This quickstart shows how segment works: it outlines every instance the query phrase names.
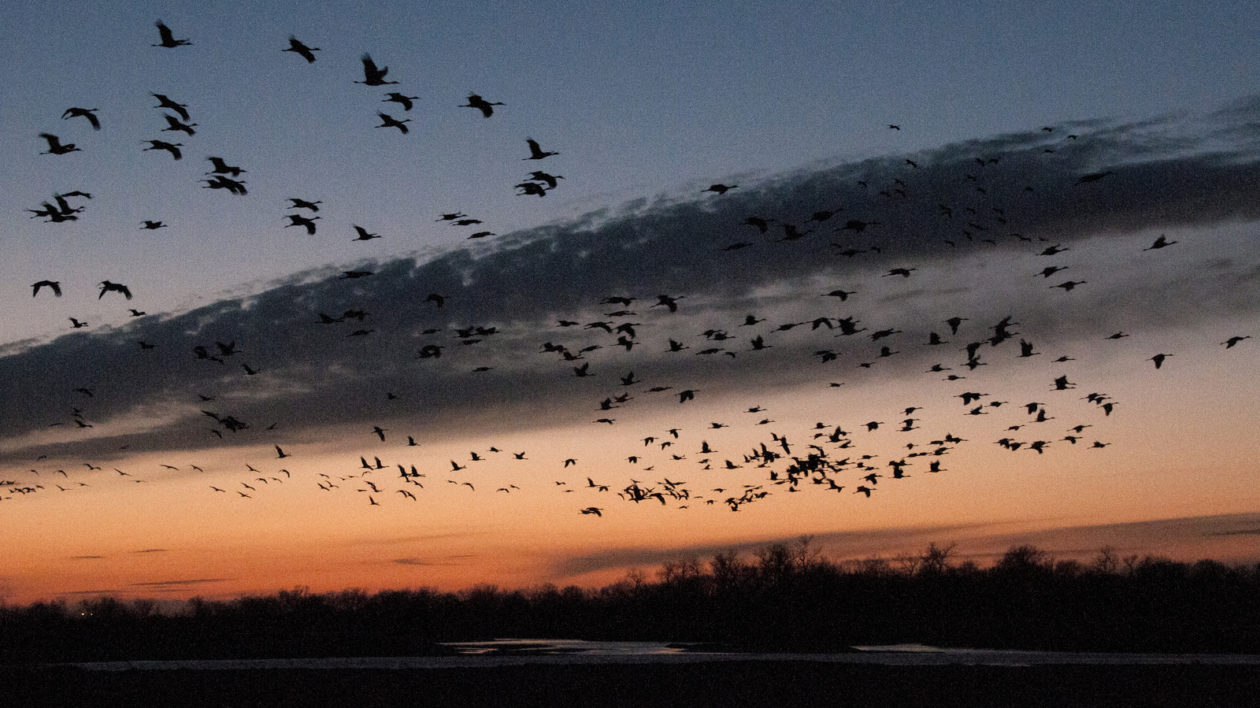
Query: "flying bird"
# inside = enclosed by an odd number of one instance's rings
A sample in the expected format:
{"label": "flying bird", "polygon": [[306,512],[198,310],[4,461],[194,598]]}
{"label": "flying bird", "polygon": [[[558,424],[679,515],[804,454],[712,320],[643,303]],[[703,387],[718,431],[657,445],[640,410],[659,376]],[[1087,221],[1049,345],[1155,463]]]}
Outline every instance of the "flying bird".
{"label": "flying bird", "polygon": [[99,120],[95,114],[98,109],[94,108],[70,107],[65,110],[62,115],[62,119],[68,119],[74,117],[82,117],[88,120],[94,130],[100,130],[101,126]]}
{"label": "flying bird", "polygon": [[172,30],[159,19],[155,24],[159,31],[161,42],[157,44],[150,45],[155,47],[172,48],[192,45],[188,39],[178,39],[174,38]]}
{"label": "flying bird", "polygon": [[459,107],[468,107],[480,110],[485,118],[490,118],[493,114],[493,106],[498,106],[505,105],[501,102],[489,102],[477,94],[473,93],[468,95],[468,103],[459,105]]}
{"label": "flying bird", "polygon": [[293,52],[304,58],[309,63],[313,63],[317,60],[313,53],[321,50],[317,47],[310,47],[308,46],[291,35],[289,38],[289,46],[281,51]]}
{"label": "flying bird", "polygon": [[155,108],[169,109],[179,114],[182,119],[186,121],[190,119],[186,104],[182,104],[177,102],[163,94],[151,93],[151,95],[159,101],[159,105]]}
{"label": "flying bird", "polygon": [[52,290],[52,291],[56,297],[61,297],[62,294],[59,281],[46,280],[42,280],[32,284],[32,297],[37,296],[41,288],[46,287]]}
{"label": "flying bird", "polygon": [[354,82],[370,86],[376,86],[397,84],[397,81],[388,81],[384,79],[388,72],[388,67],[378,67],[369,54],[365,53],[361,57],[364,73],[364,80]]}
{"label": "flying bird", "polygon": [[107,292],[117,292],[121,294],[128,300],[132,299],[132,294],[127,286],[119,283],[114,283],[106,279],[99,284],[100,292],[98,296],[98,300],[102,298]]}
{"label": "flying bird", "polygon": [[182,159],[182,153],[179,149],[183,143],[171,143],[159,140],[146,140],[145,142],[149,143],[149,147],[144,148],[145,151],[154,150],[166,150],[171,154],[174,160],[178,160]]}
{"label": "flying bird", "polygon": [[411,111],[413,107],[413,101],[418,100],[419,96],[407,96],[398,92],[389,92],[383,102],[392,102],[400,104],[405,111]]}
{"label": "flying bird", "polygon": [[61,155],[76,151],[82,151],[73,143],[68,143],[62,144],[58,136],[48,133],[40,133],[39,137],[45,140],[49,149],[39,154],[48,154]]}
{"label": "flying bird", "polygon": [[527,138],[527,143],[530,150],[530,156],[522,159],[529,160],[540,160],[550,156],[558,155],[558,152],[547,151],[543,151],[540,146],[539,143],[531,138]]}
{"label": "flying bird", "polygon": [[397,128],[402,134],[407,134],[409,131],[405,123],[410,122],[409,118],[399,120],[383,112],[378,112],[378,116],[382,119],[382,123],[376,127],[380,128],[391,127]]}

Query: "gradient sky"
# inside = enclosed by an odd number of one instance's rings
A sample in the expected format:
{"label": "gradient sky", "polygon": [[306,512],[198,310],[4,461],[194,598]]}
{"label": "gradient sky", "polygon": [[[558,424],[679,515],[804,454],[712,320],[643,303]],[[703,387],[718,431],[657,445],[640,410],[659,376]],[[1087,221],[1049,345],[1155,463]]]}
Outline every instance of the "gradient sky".
{"label": "gradient sky", "polygon": [[[977,559],[1029,540],[1065,557],[1087,557],[1105,543],[1131,553],[1257,561],[1260,364],[1260,12],[1250,3],[966,3],[623,4],[317,3],[68,3],[7,6],[0,66],[0,249],[0,529],[6,539],[0,602],[83,596],[225,597],[305,585],[316,589],[611,582],[633,567],[810,534],[831,557],[890,556],[937,541]],[[203,188],[211,154],[244,168],[245,196]],[[785,485],[789,465],[810,454],[825,454],[834,483]],[[290,196],[321,201],[315,235],[286,226]],[[152,92],[186,104],[197,134],[170,133]],[[72,189],[76,220],[52,224],[28,212]],[[544,198],[515,193],[535,169],[564,177]],[[363,86],[362,53],[385,65],[398,86]],[[282,51],[291,35],[319,49],[314,64]],[[502,103],[490,119],[462,105],[471,92]],[[191,46],[155,48],[159,17]],[[183,159],[143,148],[150,138],[182,142]],[[71,106],[97,109],[102,129],[61,114]],[[378,110],[410,121],[408,134],[379,126]],[[629,348],[593,323],[630,324]],[[626,500],[628,486],[690,496]],[[46,155],[45,131],[82,149]],[[528,162],[527,137],[560,154]],[[383,99],[391,89],[417,98],[411,112]],[[129,286],[133,299],[97,289],[104,279]],[[438,219],[454,211],[483,222],[462,227]],[[59,281],[63,296],[30,290],[43,279]],[[219,341],[240,352],[207,360]],[[355,224],[382,238],[355,242]],[[404,482],[398,464],[426,475]],[[764,445],[781,458],[748,458]],[[841,336],[842,317],[863,331]]]}

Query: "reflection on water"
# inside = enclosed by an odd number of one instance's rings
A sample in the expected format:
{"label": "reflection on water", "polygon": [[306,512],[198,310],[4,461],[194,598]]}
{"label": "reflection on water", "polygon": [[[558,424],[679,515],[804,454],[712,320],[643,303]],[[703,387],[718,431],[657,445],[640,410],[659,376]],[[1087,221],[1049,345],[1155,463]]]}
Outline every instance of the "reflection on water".
{"label": "reflection on water", "polygon": [[535,664],[594,664],[691,663],[721,661],[793,661],[900,666],[971,665],[1012,667],[1046,665],[1182,665],[1194,664],[1260,666],[1260,654],[1175,654],[1070,652],[944,648],[918,644],[906,644],[852,647],[853,651],[837,653],[796,653],[719,651],[700,644],[652,642],[595,641],[560,639],[498,639],[490,641],[445,643],[457,654],[453,656],[313,658],[285,659],[137,661],[76,663],[79,668],[104,671],[188,669],[199,670],[289,669],[394,669],[490,668],[500,666]]}

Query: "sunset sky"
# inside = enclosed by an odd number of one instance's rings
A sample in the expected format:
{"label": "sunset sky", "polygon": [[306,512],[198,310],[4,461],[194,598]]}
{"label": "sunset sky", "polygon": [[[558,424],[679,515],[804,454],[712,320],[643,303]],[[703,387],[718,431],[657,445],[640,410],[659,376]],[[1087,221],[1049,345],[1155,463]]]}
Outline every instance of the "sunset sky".
{"label": "sunset sky", "polygon": [[[1129,554],[1260,562],[1260,42],[1260,11],[1253,3],[623,3],[96,3],[10,3],[0,27],[0,402],[0,603],[89,596],[222,598],[307,585],[313,590],[602,584],[671,559],[810,536],[833,559],[894,555],[946,542],[981,564],[1014,543],[1034,543],[1061,557],[1088,558],[1105,544]],[[245,194],[207,188],[212,155],[240,168]],[[363,86],[365,52],[398,84]],[[189,45],[159,48],[158,18]],[[499,103],[490,118],[465,105],[471,93]],[[313,64],[286,49],[291,36],[317,49]],[[147,147],[152,139],[180,144],[182,159]],[[65,111],[94,108],[100,130]],[[377,112],[408,121],[408,133],[383,125]],[[54,155],[42,132],[79,149]],[[531,161],[527,138],[556,155]],[[319,216],[311,235],[289,215]],[[186,105],[186,121],[152,94]],[[319,212],[292,207],[290,197],[318,202]],[[415,97],[410,111],[386,95]]]}

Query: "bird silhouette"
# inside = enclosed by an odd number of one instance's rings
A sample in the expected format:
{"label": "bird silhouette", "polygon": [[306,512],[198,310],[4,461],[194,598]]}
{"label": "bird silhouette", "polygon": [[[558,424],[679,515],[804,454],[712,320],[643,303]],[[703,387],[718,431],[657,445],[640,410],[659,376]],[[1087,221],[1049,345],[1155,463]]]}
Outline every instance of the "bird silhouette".
{"label": "bird silhouette", "polygon": [[478,94],[472,93],[468,97],[468,103],[459,105],[459,107],[468,107],[480,110],[485,118],[491,117],[494,111],[492,106],[498,106],[505,105],[501,102],[488,102]]}
{"label": "bird silhouette", "polygon": [[119,283],[114,283],[106,279],[99,284],[100,291],[98,295],[98,300],[102,298],[108,292],[117,292],[121,294],[128,300],[132,299],[132,294],[127,286]]}
{"label": "bird silhouette", "polygon": [[542,150],[538,142],[537,142],[531,138],[527,138],[527,143],[530,150],[530,156],[522,159],[529,160],[540,160],[550,156],[558,155],[558,152],[546,151]]}
{"label": "bird silhouette", "polygon": [[322,203],[321,199],[312,201],[299,198],[287,198],[291,203],[290,208],[297,209],[306,209],[316,213],[320,210],[318,205]]}
{"label": "bird silhouette", "polygon": [[389,92],[383,102],[392,102],[397,103],[403,107],[404,111],[411,111],[413,107],[413,101],[418,100],[419,96],[407,96],[398,92]]}
{"label": "bird silhouette", "polygon": [[388,72],[388,67],[378,67],[369,54],[365,53],[361,58],[364,74],[364,80],[354,82],[370,86],[377,86],[398,84],[398,81],[388,81],[384,79]]}
{"label": "bird silhouette", "polygon": [[98,117],[94,114],[100,109],[94,108],[70,107],[65,110],[62,115],[62,119],[68,119],[74,117],[82,117],[88,120],[94,130],[100,130],[101,126]]}
{"label": "bird silhouette", "polygon": [[56,297],[61,297],[62,293],[59,281],[46,280],[42,280],[32,284],[32,297],[37,296],[40,290],[45,287],[49,288],[53,292]]}
{"label": "bird silhouette", "polygon": [[408,118],[400,120],[382,112],[377,113],[383,123],[375,127],[381,128],[390,127],[396,128],[405,135],[409,132],[408,127],[404,124],[412,120]]}
{"label": "bird silhouette", "polygon": [[285,216],[291,221],[283,227],[299,226],[304,227],[309,235],[314,235],[316,231],[316,227],[315,220],[322,218],[317,216],[306,217],[300,214],[290,214]]}
{"label": "bird silhouette", "polygon": [[156,108],[168,109],[173,111],[179,115],[185,121],[190,120],[190,116],[187,110],[187,105],[179,103],[163,94],[152,93],[150,94],[160,102]]}
{"label": "bird silhouette", "polygon": [[291,35],[289,38],[289,46],[281,50],[295,53],[302,57],[309,63],[313,63],[317,60],[313,53],[321,50],[317,47],[310,47],[308,46]]}
{"label": "bird silhouette", "polygon": [[48,146],[48,150],[39,154],[47,154],[62,155],[77,151],[82,151],[73,143],[65,143],[64,145],[56,135],[48,133],[40,133],[39,137],[45,140]]}
{"label": "bird silhouette", "polygon": [[145,151],[154,150],[164,150],[170,153],[175,161],[182,159],[182,153],[179,149],[183,145],[180,143],[171,143],[159,140],[148,140],[143,142],[149,143],[149,147],[144,148]]}
{"label": "bird silhouette", "polygon": [[155,47],[172,48],[192,45],[188,39],[175,39],[171,29],[160,20],[154,22],[160,34],[160,43],[151,45]]}
{"label": "bird silhouette", "polygon": [[198,125],[195,123],[188,123],[182,122],[175,116],[168,114],[163,114],[168,126],[161,131],[172,131],[183,132],[190,136],[196,135],[193,128]]}

